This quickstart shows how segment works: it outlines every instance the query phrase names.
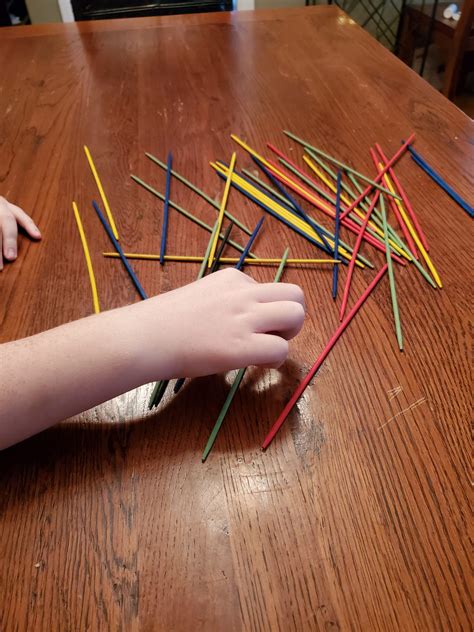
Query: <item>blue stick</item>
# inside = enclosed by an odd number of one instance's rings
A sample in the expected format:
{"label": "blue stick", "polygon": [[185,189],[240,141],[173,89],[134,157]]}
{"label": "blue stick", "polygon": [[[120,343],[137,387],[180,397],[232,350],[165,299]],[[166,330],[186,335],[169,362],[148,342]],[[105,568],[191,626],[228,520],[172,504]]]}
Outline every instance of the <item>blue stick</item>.
{"label": "blue stick", "polygon": [[316,224],[311,220],[303,209],[266,167],[256,158],[253,155],[252,158],[257,165],[265,174],[271,182],[280,192],[294,207],[303,219],[310,225],[320,238],[325,246],[326,247],[321,249],[331,256],[333,255],[333,251],[331,248],[324,235]]}
{"label": "blue stick", "polygon": [[173,153],[169,152],[167,158],[166,186],[165,191],[164,207],[163,222],[161,239],[160,256],[160,264],[164,266],[165,260],[165,256],[167,237],[168,226],[169,208],[170,190],[172,170],[172,154]]}
{"label": "blue stick", "polygon": [[248,241],[242,253],[238,262],[235,267],[237,270],[241,270],[244,264],[245,259],[247,256],[258,233],[262,225],[265,218],[263,216],[257,224]]}
{"label": "blue stick", "polygon": [[148,297],[128,261],[124,254],[120,245],[116,239],[109,225],[96,202],[94,200],[92,204],[114,247],[121,259],[126,269],[132,280],[142,299],[147,299]]}
{"label": "blue stick", "polygon": [[175,383],[174,388],[174,390],[173,388],[175,394],[178,393],[182,386],[184,385],[186,378],[179,378]]}
{"label": "blue stick", "polygon": [[[342,174],[341,170],[338,170],[337,177],[336,203],[335,212],[335,226],[334,249],[334,259],[338,259],[339,236],[340,226],[340,206],[341,188]],[[335,263],[333,270],[332,296],[335,300],[337,296],[338,282],[338,278],[339,266]]]}
{"label": "blue stick", "polygon": [[474,217],[474,208],[471,206],[449,185],[443,179],[421,156],[421,155],[408,144],[408,149],[413,159],[436,183],[472,217]]}

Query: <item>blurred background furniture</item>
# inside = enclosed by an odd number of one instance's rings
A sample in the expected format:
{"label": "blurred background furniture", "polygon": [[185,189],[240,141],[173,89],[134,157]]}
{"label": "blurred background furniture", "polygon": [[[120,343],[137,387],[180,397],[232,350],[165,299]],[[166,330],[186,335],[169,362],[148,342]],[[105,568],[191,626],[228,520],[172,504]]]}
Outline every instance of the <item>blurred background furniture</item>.
{"label": "blurred background furniture", "polygon": [[474,44],[473,15],[474,0],[466,0],[461,6],[461,17],[458,22],[443,17],[443,12],[450,3],[446,2],[424,3],[417,5],[405,5],[402,13],[400,35],[397,51],[400,58],[411,67],[414,63],[415,51],[421,47],[423,51],[419,71],[420,75],[424,75],[430,46],[434,44],[440,52],[440,71],[444,67],[444,75],[442,81],[441,90],[450,100],[454,97],[458,88],[462,88],[468,73],[474,70]]}
{"label": "blurred background furniture", "polygon": [[8,26],[26,24],[30,23],[28,12],[24,0],[0,0],[0,26]]}
{"label": "blurred background furniture", "polygon": [[87,20],[136,17],[176,14],[211,12],[233,10],[233,0],[157,0],[152,2],[145,0],[71,0],[72,8],[76,20]]}
{"label": "blurred background furniture", "polygon": [[335,4],[380,42],[447,97],[452,100],[472,118],[474,117],[474,0],[468,0],[456,3],[461,12],[459,21],[443,18],[443,12],[452,2],[416,0],[304,0],[307,6],[321,3]]}
{"label": "blurred background furniture", "polygon": [[[340,8],[388,49],[394,52],[396,49],[399,36],[399,31],[401,20],[401,16],[406,0],[326,0],[329,5],[334,4]],[[305,0],[306,6],[321,4],[321,0]]]}

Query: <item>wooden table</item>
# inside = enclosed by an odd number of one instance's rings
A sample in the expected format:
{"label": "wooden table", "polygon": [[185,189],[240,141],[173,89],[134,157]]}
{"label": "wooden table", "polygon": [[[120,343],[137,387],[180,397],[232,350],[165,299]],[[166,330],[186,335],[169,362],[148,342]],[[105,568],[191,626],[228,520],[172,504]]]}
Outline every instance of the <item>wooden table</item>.
{"label": "wooden table", "polygon": [[[281,371],[249,370],[208,462],[200,464],[201,451],[229,387],[222,375],[194,381],[150,415],[147,411],[150,384],[1,453],[1,544],[0,627],[1,631],[360,630],[446,631],[471,629],[468,524],[471,480],[468,465],[472,383],[468,363],[468,334],[472,221],[405,156],[397,168],[427,233],[445,289],[432,291],[411,266],[396,273],[407,351],[396,350],[387,279],[382,282],[332,353],[267,453],[260,452],[261,440],[339,322],[330,293],[331,269],[287,269],[284,280],[302,284],[308,303],[307,322]],[[19,260],[0,274],[0,341],[23,337],[91,313],[90,289],[71,207],[75,197],[83,216],[105,309],[139,300],[120,263],[101,258],[109,244],[89,204],[98,195],[81,147],[89,144],[110,199],[124,246],[127,250],[157,252],[163,206],[129,179],[131,171],[164,191],[164,174],[143,155],[146,150],[163,157],[173,148],[175,168],[218,197],[223,186],[207,164],[213,158],[227,159],[235,146],[228,136],[234,131],[264,153],[266,140],[274,142],[301,162],[301,150],[280,133],[285,127],[365,171],[374,173],[367,148],[378,140],[390,154],[413,129],[420,152],[472,202],[473,123],[337,9],[327,7],[15,28],[0,31],[0,186],[2,194],[31,212],[45,234],[41,245],[21,239]],[[135,269],[149,294],[163,292],[194,280],[196,265],[135,262]],[[312,246],[269,218],[257,252],[278,257],[287,243],[295,255],[312,256]],[[172,213],[168,248],[176,253],[202,253],[208,240],[205,231]],[[211,223],[216,211],[175,181],[171,197]],[[262,213],[234,191],[228,207],[252,226]],[[374,275],[369,270],[356,273],[351,303]],[[379,267],[384,259],[367,246],[364,251]],[[251,271],[255,278],[271,280],[273,270]],[[239,150],[238,165],[252,167],[249,157]]]}

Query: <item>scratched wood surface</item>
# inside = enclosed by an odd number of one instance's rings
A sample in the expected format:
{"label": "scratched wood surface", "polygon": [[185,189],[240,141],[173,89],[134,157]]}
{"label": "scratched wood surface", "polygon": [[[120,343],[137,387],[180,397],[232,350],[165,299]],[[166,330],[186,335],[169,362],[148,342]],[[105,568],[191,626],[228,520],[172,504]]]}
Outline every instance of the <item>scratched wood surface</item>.
{"label": "scratched wood surface", "polygon": [[[0,627],[2,631],[373,630],[431,631],[470,630],[472,586],[469,563],[469,421],[472,411],[468,329],[472,289],[472,224],[463,212],[405,157],[397,168],[427,234],[445,289],[432,291],[411,266],[396,273],[407,351],[398,353],[393,330],[388,283],[385,278],[336,347],[267,453],[259,451],[263,437],[338,323],[337,308],[330,297],[330,269],[288,269],[283,279],[303,286],[308,306],[307,321],[280,371],[249,370],[209,460],[202,466],[199,456],[229,387],[225,375],[195,380],[151,415],[146,411],[150,385],[120,397],[0,454]],[[280,133],[285,127],[367,172],[374,172],[367,148],[378,140],[389,154],[412,129],[417,135],[417,149],[472,202],[473,123],[334,7],[45,26],[0,31],[0,104],[0,193],[30,211],[45,235],[40,245],[21,237],[19,260],[0,273],[0,341],[13,340],[90,314],[91,302],[84,261],[71,209],[71,199],[77,199],[90,243],[102,305],[110,309],[139,299],[120,265],[100,255],[109,245],[89,205],[98,196],[81,147],[88,143],[101,174],[126,249],[156,253],[161,224],[162,205],[128,178],[132,172],[164,191],[164,174],[143,155],[147,150],[163,158],[172,148],[175,167],[214,196],[220,196],[223,186],[207,164],[214,158],[227,159],[234,147],[228,135],[235,131],[261,152],[271,140],[301,163],[301,150]],[[149,294],[167,291],[195,279],[196,266],[135,262],[136,271]],[[311,256],[315,250],[270,217],[255,251],[265,256],[279,256],[288,243],[294,255]],[[202,254],[208,240],[205,232],[173,212],[170,222],[169,251]],[[216,211],[175,181],[171,197],[210,223]],[[252,226],[262,213],[233,190],[228,208]],[[373,276],[369,270],[356,272],[351,303]],[[257,279],[272,279],[273,270],[251,270]],[[363,249],[379,267],[384,259],[368,247]],[[246,154],[238,151],[238,166],[253,167]]]}

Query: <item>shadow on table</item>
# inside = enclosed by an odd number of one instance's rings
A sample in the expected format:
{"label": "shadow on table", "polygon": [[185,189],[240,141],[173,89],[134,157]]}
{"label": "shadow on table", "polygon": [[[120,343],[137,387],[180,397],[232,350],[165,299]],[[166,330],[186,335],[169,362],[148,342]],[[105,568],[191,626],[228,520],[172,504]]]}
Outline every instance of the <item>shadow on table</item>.
{"label": "shadow on table", "polygon": [[[123,476],[131,472],[139,476],[185,459],[191,463],[200,463],[201,455],[231,385],[223,375],[189,380],[176,396],[171,391],[160,407],[131,421],[121,421],[120,404],[127,406],[127,395],[136,402],[137,395],[133,392],[86,413],[88,422],[78,420],[64,422],[0,453],[0,486],[9,493],[2,500],[8,502],[54,488],[81,486],[86,481],[92,482],[98,477]],[[282,372],[253,368],[249,369],[229,410],[206,466],[219,465],[220,457],[236,457],[251,453],[255,459],[260,453],[260,446],[265,436],[302,377],[301,367],[287,361]],[[291,417],[281,431],[282,436],[291,429]],[[142,401],[142,409],[146,411],[146,402]]]}

